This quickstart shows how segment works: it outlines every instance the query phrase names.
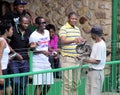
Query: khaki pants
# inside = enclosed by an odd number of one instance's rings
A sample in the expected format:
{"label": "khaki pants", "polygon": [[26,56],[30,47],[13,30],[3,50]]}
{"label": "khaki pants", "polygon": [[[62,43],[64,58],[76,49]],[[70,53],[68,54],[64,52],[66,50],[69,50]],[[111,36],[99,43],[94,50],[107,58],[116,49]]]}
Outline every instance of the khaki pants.
{"label": "khaki pants", "polygon": [[104,70],[98,71],[94,70],[92,71],[88,71],[86,78],[86,82],[85,95],[101,95],[102,88],[104,79]]}
{"label": "khaki pants", "polygon": [[[63,71],[62,75],[63,73],[62,77],[63,76],[62,80],[63,78],[63,83],[62,88],[61,95],[78,95],[77,91],[77,87],[78,83],[80,80],[80,69],[75,69],[71,70],[67,70]],[[65,57],[61,56],[60,60],[61,66],[62,68],[67,67],[73,66],[77,66],[80,64],[78,63],[77,63],[75,59],[71,57]]]}

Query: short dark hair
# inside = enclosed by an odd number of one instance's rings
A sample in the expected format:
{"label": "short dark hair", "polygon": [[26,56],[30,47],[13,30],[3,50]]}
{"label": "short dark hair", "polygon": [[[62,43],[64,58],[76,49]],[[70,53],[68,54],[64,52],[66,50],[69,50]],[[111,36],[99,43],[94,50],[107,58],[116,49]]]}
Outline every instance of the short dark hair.
{"label": "short dark hair", "polygon": [[11,22],[8,20],[4,20],[0,22],[0,35],[6,34],[5,33],[7,29],[7,32],[12,26]]}
{"label": "short dark hair", "polygon": [[22,14],[19,18],[19,21],[22,21],[23,18],[27,18],[28,20],[27,16],[23,15]]}
{"label": "short dark hair", "polygon": [[41,23],[41,19],[45,19],[41,16],[39,16],[35,18],[35,23],[38,25],[42,24]]}
{"label": "short dark hair", "polygon": [[78,15],[76,12],[71,12],[68,14],[68,18],[69,18],[73,15],[79,16]]}
{"label": "short dark hair", "polygon": [[55,26],[52,24],[48,24],[46,27],[47,30],[54,29],[52,30],[56,31]]}

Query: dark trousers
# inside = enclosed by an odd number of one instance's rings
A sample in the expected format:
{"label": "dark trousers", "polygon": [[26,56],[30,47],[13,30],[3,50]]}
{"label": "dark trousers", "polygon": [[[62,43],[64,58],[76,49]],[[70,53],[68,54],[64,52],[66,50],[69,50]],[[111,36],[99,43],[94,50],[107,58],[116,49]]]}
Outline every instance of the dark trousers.
{"label": "dark trousers", "polygon": [[[26,87],[28,80],[28,76],[23,76],[21,77],[15,77],[11,79],[11,84],[13,91],[13,95],[25,95],[26,93]],[[15,74],[29,72],[29,64],[28,60],[24,60],[20,61],[16,60],[11,60],[9,64],[8,65],[10,75],[11,74]]]}
{"label": "dark trousers", "polygon": [[[52,69],[56,69],[61,67],[60,64],[60,59],[59,58],[55,59],[54,56],[50,56],[49,59],[49,61],[51,64]],[[54,77],[58,78],[61,77],[61,72],[59,71],[60,72],[55,72],[54,75]]]}

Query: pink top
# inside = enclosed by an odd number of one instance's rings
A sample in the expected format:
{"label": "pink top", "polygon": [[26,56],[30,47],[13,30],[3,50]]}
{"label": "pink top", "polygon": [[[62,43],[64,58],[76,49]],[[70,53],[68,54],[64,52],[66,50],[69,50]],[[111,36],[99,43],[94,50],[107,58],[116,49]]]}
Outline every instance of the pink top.
{"label": "pink top", "polygon": [[[49,46],[49,48],[54,49],[52,50],[56,51],[58,47],[58,36],[56,35],[54,35],[50,40],[48,44]],[[48,51],[51,52],[53,51]]]}

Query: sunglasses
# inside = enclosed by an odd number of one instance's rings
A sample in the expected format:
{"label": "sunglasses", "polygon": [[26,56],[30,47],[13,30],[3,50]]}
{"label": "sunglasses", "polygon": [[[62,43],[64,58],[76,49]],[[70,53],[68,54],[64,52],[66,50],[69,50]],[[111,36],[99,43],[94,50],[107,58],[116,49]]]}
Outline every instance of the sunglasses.
{"label": "sunglasses", "polygon": [[41,24],[46,24],[46,22],[41,22]]}

